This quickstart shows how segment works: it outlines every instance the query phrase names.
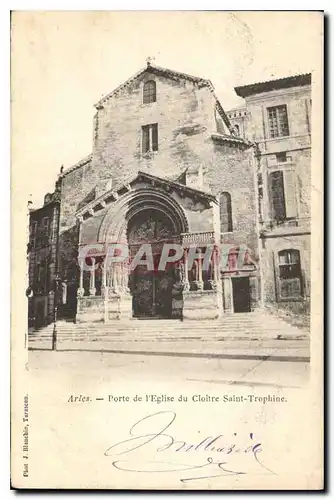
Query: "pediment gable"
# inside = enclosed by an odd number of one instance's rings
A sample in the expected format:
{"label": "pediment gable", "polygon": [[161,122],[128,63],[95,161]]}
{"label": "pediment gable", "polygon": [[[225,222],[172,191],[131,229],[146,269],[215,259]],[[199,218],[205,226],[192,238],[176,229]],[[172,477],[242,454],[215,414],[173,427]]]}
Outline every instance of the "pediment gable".
{"label": "pediment gable", "polygon": [[85,220],[97,214],[107,206],[116,202],[122,197],[133,191],[147,188],[164,190],[165,191],[172,195],[173,192],[177,192],[181,197],[187,197],[194,200],[195,202],[200,201],[210,204],[211,202],[217,203],[217,198],[211,194],[185,185],[177,182],[162,178],[140,171],[137,174],[126,182],[106,192],[102,195],[86,204],[85,206],[82,206],[77,210],[76,215],[79,219]]}
{"label": "pediment gable", "polygon": [[175,71],[167,68],[161,67],[148,63],[147,67],[143,68],[108,94],[100,99],[94,106],[98,108],[103,106],[111,97],[116,96],[121,92],[131,85],[137,80],[142,79],[146,75],[152,75],[163,76],[168,79],[176,81],[179,80],[184,80],[193,82],[200,86],[206,86],[212,89],[214,89],[210,80],[180,72]]}
{"label": "pediment gable", "polygon": [[108,94],[102,97],[94,106],[98,109],[102,109],[109,99],[118,95],[135,83],[135,81],[140,79],[149,74],[154,75],[163,76],[168,79],[176,81],[189,81],[195,83],[199,88],[203,87],[207,87],[214,97],[216,104],[216,109],[228,130],[232,135],[233,131],[233,128],[218,98],[215,93],[213,84],[210,80],[185,73],[154,65],[148,62],[146,67],[143,68]]}

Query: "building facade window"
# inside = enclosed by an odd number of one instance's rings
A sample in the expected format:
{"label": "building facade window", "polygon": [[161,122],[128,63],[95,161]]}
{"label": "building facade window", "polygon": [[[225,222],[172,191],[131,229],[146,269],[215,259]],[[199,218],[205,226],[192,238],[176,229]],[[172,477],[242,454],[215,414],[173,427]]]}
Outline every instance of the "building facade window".
{"label": "building facade window", "polygon": [[142,127],[142,153],[144,154],[150,152],[158,151],[158,124],[149,124],[151,125],[146,125]]}
{"label": "building facade window", "polygon": [[151,80],[145,82],[143,89],[143,104],[147,104],[151,103],[156,102],[156,85],[155,81]]}
{"label": "building facade window", "polygon": [[37,224],[37,222],[36,221],[32,221],[30,227],[30,245],[31,249],[34,249],[36,245]]}
{"label": "building facade window", "polygon": [[49,217],[44,217],[42,221],[42,244],[44,245],[48,245],[49,243],[50,224],[50,220]]}
{"label": "building facade window", "polygon": [[289,219],[293,219],[297,217],[297,208],[295,182],[295,174],[293,170],[277,170],[269,174],[269,186],[272,214],[272,218],[277,221],[283,221]]}
{"label": "building facade window", "polygon": [[220,223],[221,233],[231,232],[233,231],[232,210],[232,206],[231,197],[230,193],[226,192],[222,192],[220,195]]}
{"label": "building facade window", "polygon": [[269,131],[270,138],[289,136],[289,129],[287,111],[287,107],[288,106],[284,105],[279,106],[267,108],[268,115]]}
{"label": "building facade window", "polygon": [[287,157],[286,152],[282,152],[280,153],[276,153],[276,159],[277,163],[283,163],[287,162]]}
{"label": "building facade window", "polygon": [[41,260],[40,260],[37,266],[36,278],[34,286],[35,291],[39,294],[45,294],[48,292],[50,285],[50,273],[49,258],[47,257]]}
{"label": "building facade window", "polygon": [[283,250],[279,252],[279,277],[282,279],[288,279],[300,277],[300,254],[298,250],[288,249],[290,250]]}
{"label": "building facade window", "polygon": [[49,245],[50,243],[50,218],[48,217],[42,217],[37,227],[37,221],[36,224],[35,235],[34,239],[36,248],[41,248]]}
{"label": "building facade window", "polygon": [[279,298],[283,299],[296,298],[300,298],[302,295],[302,276],[300,260],[300,254],[299,250],[293,249],[286,249],[278,252],[278,263],[279,271],[278,269],[279,289]]}

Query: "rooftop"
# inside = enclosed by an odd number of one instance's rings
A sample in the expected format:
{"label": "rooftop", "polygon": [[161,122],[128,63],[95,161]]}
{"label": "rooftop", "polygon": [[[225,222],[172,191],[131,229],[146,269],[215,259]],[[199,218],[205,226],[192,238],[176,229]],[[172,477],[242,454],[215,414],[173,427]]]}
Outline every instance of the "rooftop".
{"label": "rooftop", "polygon": [[111,92],[101,98],[95,106],[98,107],[104,104],[108,99],[122,90],[132,83],[136,79],[146,72],[154,74],[161,74],[169,77],[175,79],[182,79],[190,81],[206,86],[213,88],[211,81],[207,79],[191,75],[181,72],[172,70],[167,68],[154,65],[147,61],[147,65],[124,82]]}
{"label": "rooftop", "polygon": [[178,80],[184,80],[191,81],[201,87],[208,87],[212,93],[216,101],[216,105],[217,109],[229,131],[232,131],[231,125],[227,116],[217,96],[216,96],[212,82],[208,79],[195,76],[185,73],[154,65],[150,62],[147,62],[147,66],[143,68],[111,92],[100,99],[94,106],[99,109],[112,97],[116,95],[134,82],[139,77],[146,72],[158,75],[162,75],[171,79]]}

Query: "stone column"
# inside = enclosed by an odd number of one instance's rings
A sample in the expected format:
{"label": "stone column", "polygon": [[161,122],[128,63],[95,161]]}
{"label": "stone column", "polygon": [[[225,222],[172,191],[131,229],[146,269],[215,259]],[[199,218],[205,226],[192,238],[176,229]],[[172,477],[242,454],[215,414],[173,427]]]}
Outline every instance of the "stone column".
{"label": "stone column", "polygon": [[91,261],[92,261],[90,273],[90,285],[89,292],[90,296],[95,296],[96,292],[95,283],[95,264],[96,260],[93,256],[91,259]]}
{"label": "stone column", "polygon": [[125,283],[124,276],[124,266],[123,262],[121,263],[119,263],[117,269],[118,269],[117,273],[118,277],[118,291],[119,293],[123,293],[124,291],[124,281]]}
{"label": "stone column", "polygon": [[232,313],[234,312],[233,299],[233,295],[232,278],[229,276],[223,276],[223,287],[224,307],[224,311],[227,313]]}
{"label": "stone column", "polygon": [[61,285],[61,292],[62,290],[61,298],[61,302],[64,306],[66,304],[67,300],[67,283],[63,282]]}
{"label": "stone column", "polygon": [[127,262],[124,262],[120,265],[122,266],[121,271],[121,286],[122,292],[127,293],[129,293],[128,283],[129,277],[129,271]]}
{"label": "stone column", "polygon": [[116,264],[117,268],[116,274],[117,282],[116,284],[118,295],[116,295],[118,302],[118,313],[117,318],[121,320],[128,320],[132,318],[133,311],[132,310],[132,297],[129,289],[128,284],[130,269],[129,270],[130,263],[127,261]]}
{"label": "stone column", "polygon": [[115,291],[115,286],[114,271],[115,273],[114,267],[114,263],[111,263],[108,267],[108,286],[112,293],[113,292]]}
{"label": "stone column", "polygon": [[121,291],[121,287],[122,283],[121,281],[122,277],[121,268],[121,264],[119,263],[115,263],[113,266],[114,271],[113,275],[114,279],[114,289],[115,293],[120,293]]}
{"label": "stone column", "polygon": [[102,296],[104,300],[104,322],[106,323],[108,320],[108,289],[109,291],[107,284],[107,257],[106,255],[104,261],[103,265],[102,284]]}
{"label": "stone column", "polygon": [[107,258],[106,256],[102,265],[102,284],[101,295],[104,299],[105,298],[108,296],[108,292],[107,273]]}
{"label": "stone column", "polygon": [[83,297],[85,292],[83,285],[83,276],[84,268],[83,270],[84,265],[84,261],[82,260],[79,261],[80,272],[79,283],[79,287],[77,291],[77,296],[79,297]]}
{"label": "stone column", "polygon": [[188,251],[189,250],[185,249],[184,254],[184,286],[183,290],[185,291],[189,291],[190,289],[189,279],[188,268]]}
{"label": "stone column", "polygon": [[216,263],[215,269],[216,271],[215,278],[217,285],[220,290],[222,290],[221,274],[220,263],[220,256],[218,248],[216,248],[215,253],[216,259],[215,257]]}
{"label": "stone column", "polygon": [[221,290],[220,274],[219,269],[219,261],[217,251],[216,247],[215,249],[214,247],[212,255],[211,272],[210,280],[211,288],[214,290]]}
{"label": "stone column", "polygon": [[106,277],[107,271],[107,265],[106,256],[105,259],[103,263],[102,281],[102,286],[104,290],[107,286],[107,275]]}
{"label": "stone column", "polygon": [[219,312],[219,317],[220,317],[224,314],[223,299],[222,288],[222,284],[220,276],[220,264],[219,253],[218,248],[214,248],[214,265],[213,269],[214,275],[214,288],[217,292],[217,304]]}
{"label": "stone column", "polygon": [[199,290],[203,290],[204,286],[202,274],[202,252],[200,252],[198,253],[197,264],[197,289]]}

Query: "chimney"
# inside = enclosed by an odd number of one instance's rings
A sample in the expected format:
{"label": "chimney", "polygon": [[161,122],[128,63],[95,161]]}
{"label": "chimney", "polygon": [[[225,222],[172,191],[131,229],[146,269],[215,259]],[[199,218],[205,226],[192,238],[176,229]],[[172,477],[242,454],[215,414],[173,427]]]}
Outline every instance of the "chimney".
{"label": "chimney", "polygon": [[104,178],[106,179],[101,179],[98,183],[96,187],[95,196],[97,198],[102,195],[111,190],[112,188],[112,179],[110,178]]}
{"label": "chimney", "polygon": [[199,166],[192,166],[188,168],[185,174],[186,176],[186,180],[185,184],[190,187],[201,190],[203,190],[204,186],[203,177],[203,169],[201,165]]}

